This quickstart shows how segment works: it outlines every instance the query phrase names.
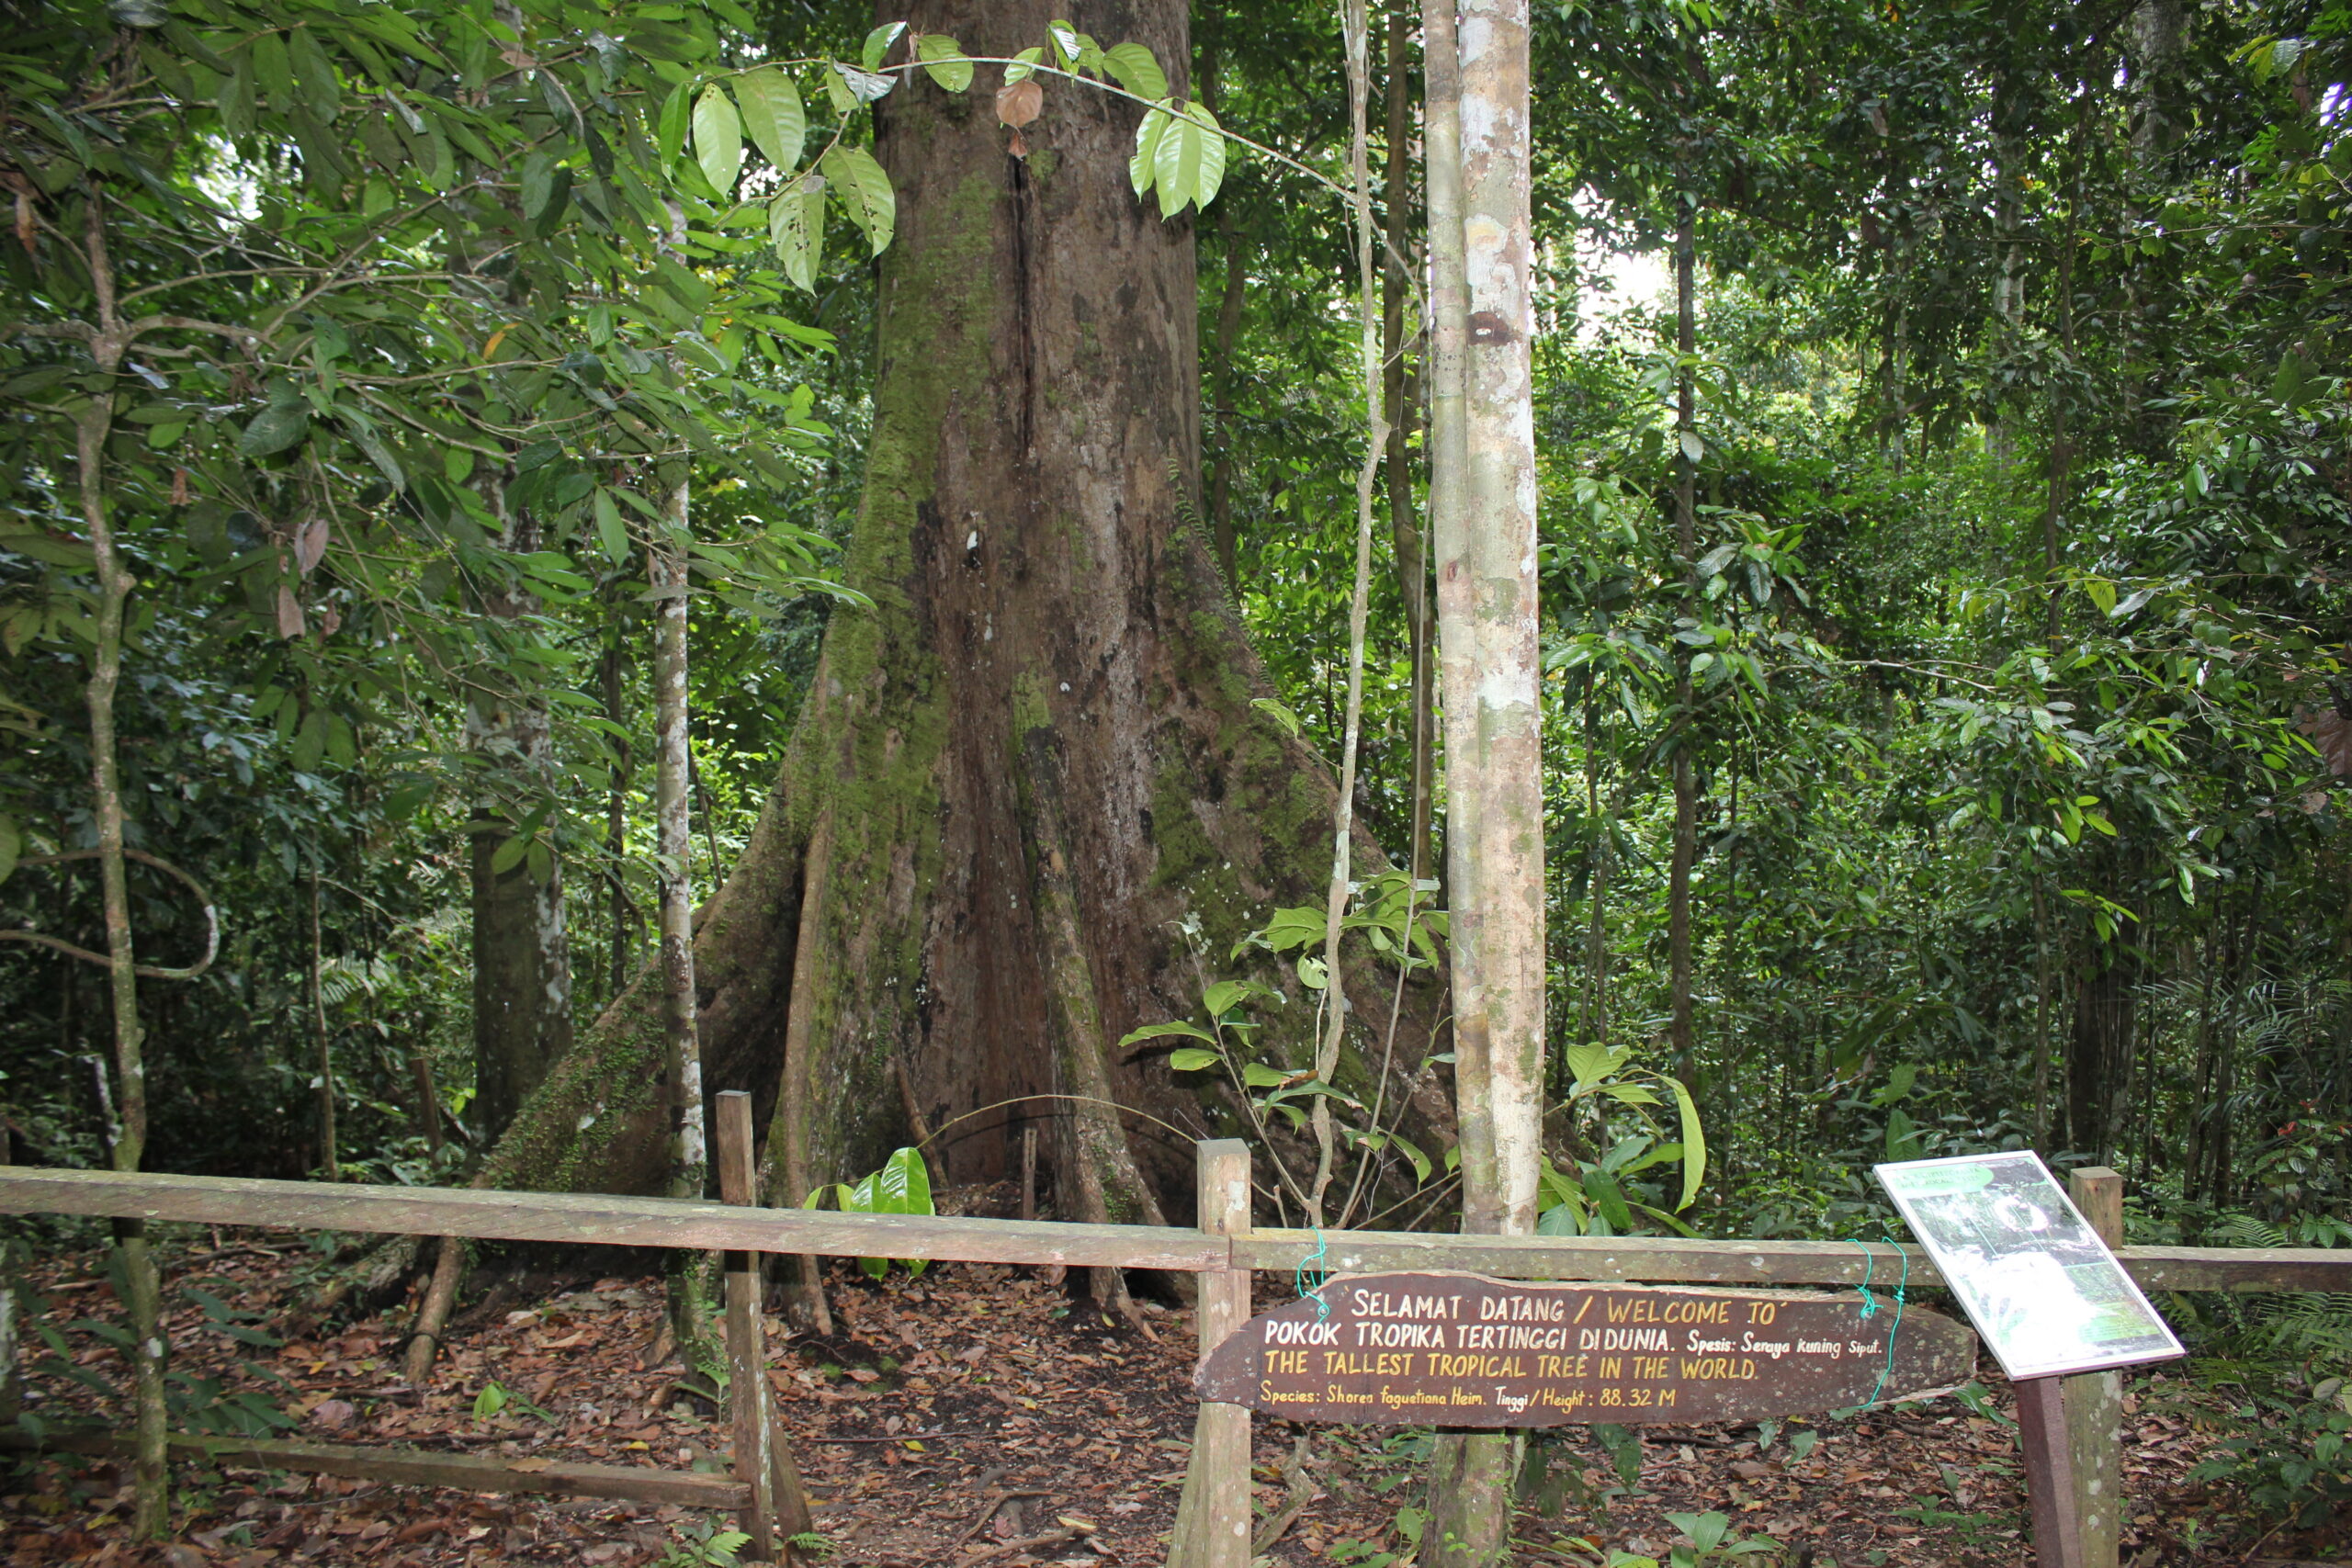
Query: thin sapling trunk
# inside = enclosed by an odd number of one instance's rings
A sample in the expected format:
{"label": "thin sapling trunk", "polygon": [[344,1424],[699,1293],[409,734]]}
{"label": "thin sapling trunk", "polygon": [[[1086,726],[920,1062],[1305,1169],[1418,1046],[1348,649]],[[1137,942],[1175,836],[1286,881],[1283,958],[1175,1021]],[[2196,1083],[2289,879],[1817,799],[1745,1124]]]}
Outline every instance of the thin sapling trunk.
{"label": "thin sapling trunk", "polygon": [[[656,529],[647,550],[654,613],[652,682],[655,702],[656,845],[659,944],[672,1117],[671,1197],[701,1199],[707,1180],[707,1152],[693,947],[691,789],[687,688],[688,576],[685,546],[690,522],[690,479],[681,476],[673,492],[667,526]],[[703,1324],[710,1259],[702,1254],[674,1249],[669,1256],[670,1326],[683,1361],[690,1370],[717,1359]]]}

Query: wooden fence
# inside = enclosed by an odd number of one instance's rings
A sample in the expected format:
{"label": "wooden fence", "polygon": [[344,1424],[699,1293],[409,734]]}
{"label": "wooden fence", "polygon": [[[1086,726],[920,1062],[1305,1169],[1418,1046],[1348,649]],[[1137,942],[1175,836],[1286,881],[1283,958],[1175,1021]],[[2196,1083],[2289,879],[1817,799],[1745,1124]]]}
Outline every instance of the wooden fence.
{"label": "wooden fence", "polygon": [[[0,1211],[297,1229],[726,1252],[732,1389],[768,1393],[755,1254],[844,1256],[1174,1270],[1200,1275],[1198,1337],[1204,1356],[1248,1318],[1253,1271],[1289,1274],[1308,1263],[1329,1274],[1452,1269],[1509,1279],[1731,1285],[1856,1286],[1902,1255],[1915,1288],[1941,1282],[1932,1262],[1917,1247],[1786,1240],[1713,1241],[1640,1237],[1507,1237],[1367,1231],[1316,1233],[1250,1226],[1247,1145],[1227,1139],[1199,1145],[1197,1228],[867,1214],[752,1206],[749,1099],[719,1095],[717,1138],[726,1203],[619,1196],[412,1188],[0,1167]],[[735,1472],[731,1477],[531,1461],[524,1471],[489,1458],[254,1439],[175,1438],[175,1450],[270,1466],[490,1491],[552,1492],[729,1508],[740,1514],[758,1550],[807,1527],[796,1474],[771,1411],[737,1398]],[[1244,1406],[1203,1405],[1170,1560],[1189,1568],[1246,1568],[1249,1556],[1250,1412]],[[2352,1292],[2352,1250],[2119,1246],[2120,1261],[2145,1291]],[[2065,1561],[2103,1568],[2113,1562],[2121,1490],[2115,1401],[2088,1387],[2078,1404],[2071,1385],[2099,1380],[2070,1380],[2068,1416],[2081,1494],[2108,1499],[2098,1520],[2078,1520],[2086,1550]],[[2120,1220],[2120,1179],[2104,1171],[2075,1173],[2076,1202],[2112,1241]],[[112,1438],[85,1436],[44,1441],[85,1451],[119,1451]]]}

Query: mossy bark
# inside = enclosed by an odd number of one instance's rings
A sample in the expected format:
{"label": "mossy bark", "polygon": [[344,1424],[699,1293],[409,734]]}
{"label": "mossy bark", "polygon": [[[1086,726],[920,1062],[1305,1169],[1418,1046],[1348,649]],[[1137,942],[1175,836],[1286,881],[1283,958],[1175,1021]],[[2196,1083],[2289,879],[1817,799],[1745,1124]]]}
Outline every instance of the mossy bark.
{"label": "mossy bark", "polygon": [[[898,236],[880,262],[878,376],[864,504],[843,570],[874,607],[834,613],[814,685],[758,833],[696,929],[707,1089],[747,1088],[769,1099],[768,1198],[796,1203],[816,1184],[871,1171],[908,1133],[909,1105],[939,1134],[927,1152],[938,1183],[988,1182],[1017,1174],[1023,1129],[1043,1123],[1061,1211],[1125,1220],[1191,1212],[1191,1141],[1136,1115],[1082,1111],[1065,1096],[1102,1096],[1200,1134],[1234,1131],[1223,1108],[1175,1081],[1160,1055],[1123,1061],[1112,1044],[1137,1024],[1196,1013],[1201,982],[1187,927],[1216,966],[1272,906],[1319,903],[1336,795],[1323,761],[1250,704],[1272,694],[1197,530],[1183,520],[1199,468],[1193,227],[1136,200],[1125,172],[1139,107],[1083,86],[1051,83],[1024,161],[1011,155],[986,86],[953,96],[917,73],[881,104],[876,150],[898,191]],[[587,1034],[492,1162],[492,1179],[506,1184],[658,1190],[662,1137],[644,1089],[660,1047],[656,999],[642,978]],[[977,54],[1009,53],[1041,40],[1056,4],[916,5],[911,26],[953,35]],[[1439,987],[1419,985],[1408,1003],[1389,1103],[1409,1102],[1412,1136],[1449,1141],[1442,1085],[1404,1085],[1433,1047]],[[1097,38],[1148,45],[1183,93],[1187,14],[1178,0],[1143,0],[1089,15]],[[1298,1066],[1310,1059],[1313,1002],[1296,995],[1272,1017],[1260,1053]],[[1379,1061],[1385,1002],[1352,1029],[1351,1071]],[[1384,865],[1378,848],[1360,838],[1357,864]],[[1355,994],[1387,995],[1367,964]]]}

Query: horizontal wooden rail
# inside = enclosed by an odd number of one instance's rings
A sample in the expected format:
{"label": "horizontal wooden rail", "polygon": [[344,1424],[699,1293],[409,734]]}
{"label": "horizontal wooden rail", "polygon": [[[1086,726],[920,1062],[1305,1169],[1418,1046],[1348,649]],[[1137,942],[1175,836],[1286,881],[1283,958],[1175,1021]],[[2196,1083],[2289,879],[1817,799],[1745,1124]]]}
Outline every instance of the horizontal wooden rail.
{"label": "horizontal wooden rail", "polygon": [[[173,1456],[215,1464],[327,1474],[393,1483],[503,1494],[525,1493],[598,1498],[732,1511],[741,1510],[747,1486],[730,1475],[636,1467],[440,1452],[413,1449],[348,1446],[279,1439],[174,1434],[167,1442]],[[14,1429],[0,1429],[0,1450],[63,1452],[120,1458],[133,1452],[130,1437],[86,1429],[52,1429],[37,1437]]]}
{"label": "horizontal wooden rail", "polygon": [[[1921,1248],[1908,1245],[1802,1240],[1730,1241],[1650,1237],[1476,1236],[1441,1233],[1327,1232],[1318,1236],[1308,1231],[1257,1229],[1233,1239],[1234,1262],[1255,1269],[1288,1272],[1305,1266],[1327,1272],[1365,1273],[1424,1269],[1467,1270],[1499,1278],[1745,1285],[1858,1285],[1867,1280],[1883,1293],[1905,1281],[1914,1287],[1941,1284],[1940,1275]],[[2117,1257],[2144,1290],[2241,1292],[2352,1291],[2352,1250],[2139,1247],[2120,1248]]]}
{"label": "horizontal wooden rail", "polygon": [[[1906,1278],[1913,1287],[1941,1283],[1935,1268],[1917,1247],[1798,1240],[1717,1241],[1652,1237],[1498,1237],[1423,1233],[1255,1230],[1228,1237],[1169,1227],[854,1213],[621,1196],[317,1183],[0,1166],[0,1212],[46,1213],[298,1229],[463,1236],[500,1240],[1200,1271],[1234,1267],[1286,1273],[1308,1266],[1328,1273],[1458,1269],[1504,1278],[1759,1285],[1871,1285],[1887,1292]],[[2145,1247],[2121,1248],[2118,1256],[2144,1290],[2352,1292],[2352,1250]]]}
{"label": "horizontal wooden rail", "polygon": [[289,1181],[0,1166],[0,1212],[45,1213],[239,1225],[537,1242],[1075,1266],[1120,1266],[1195,1272],[1227,1262],[1227,1243],[1190,1229],[924,1216],[888,1216],[628,1196]]}

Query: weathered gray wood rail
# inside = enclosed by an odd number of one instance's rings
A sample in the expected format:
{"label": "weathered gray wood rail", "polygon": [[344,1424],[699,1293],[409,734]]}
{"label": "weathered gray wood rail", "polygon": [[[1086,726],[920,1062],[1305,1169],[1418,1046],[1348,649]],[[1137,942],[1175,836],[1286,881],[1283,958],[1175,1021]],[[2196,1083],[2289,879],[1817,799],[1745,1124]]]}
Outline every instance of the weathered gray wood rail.
{"label": "weathered gray wood rail", "polygon": [[[1343,1232],[1316,1233],[1261,1228],[1227,1236],[1192,1229],[947,1217],[873,1215],[638,1197],[320,1183],[0,1166],[0,1210],[311,1230],[458,1235],[479,1239],[1047,1265],[1121,1267],[1200,1272],[1234,1269],[1288,1273],[1308,1262],[1329,1273],[1459,1269],[1505,1278],[1760,1285],[1892,1285],[1888,1268],[1906,1257],[1913,1286],[1941,1282],[1924,1253],[1910,1246],[1795,1240],[1718,1241],[1650,1237],[1493,1237],[1439,1233]],[[2138,1247],[2118,1252],[2143,1290],[2239,1292],[2352,1292],[2352,1250]]]}
{"label": "weathered gray wood rail", "polygon": [[[288,1439],[174,1434],[167,1444],[173,1456],[208,1463],[343,1476],[392,1483],[468,1490],[601,1498],[739,1512],[745,1507],[750,1486],[734,1476],[653,1468],[444,1452],[419,1449],[329,1444]],[[0,1451],[74,1453],[110,1458],[129,1457],[134,1444],[120,1433],[62,1427],[33,1435],[0,1430]]]}

